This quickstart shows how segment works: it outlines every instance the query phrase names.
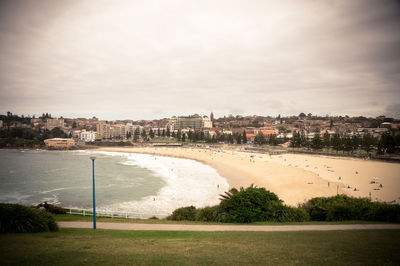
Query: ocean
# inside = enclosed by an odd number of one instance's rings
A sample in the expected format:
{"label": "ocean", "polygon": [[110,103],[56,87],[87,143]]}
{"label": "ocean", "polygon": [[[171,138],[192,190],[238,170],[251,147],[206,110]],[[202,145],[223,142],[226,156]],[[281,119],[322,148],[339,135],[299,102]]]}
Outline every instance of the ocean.
{"label": "ocean", "polygon": [[50,203],[67,208],[88,209],[92,208],[92,163],[89,156],[95,156],[96,204],[96,211],[114,213],[126,213],[130,216],[147,218],[152,216],[165,217],[177,208],[192,205],[198,207],[211,206],[219,203],[219,195],[228,190],[229,186],[226,180],[220,176],[213,168],[193,160],[140,154],[93,151],[61,151],[0,149],[0,203],[17,203],[25,205],[36,205],[46,200]]}

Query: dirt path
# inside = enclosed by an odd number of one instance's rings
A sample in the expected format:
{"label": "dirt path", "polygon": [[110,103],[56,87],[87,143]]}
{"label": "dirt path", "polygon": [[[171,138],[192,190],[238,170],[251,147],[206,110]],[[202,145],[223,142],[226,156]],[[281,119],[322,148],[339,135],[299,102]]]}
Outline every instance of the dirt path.
{"label": "dirt path", "polygon": [[[351,224],[329,225],[275,225],[271,226],[263,225],[194,225],[172,224],[151,224],[129,223],[108,223],[100,222],[96,224],[98,229],[124,230],[165,231],[263,231],[267,232],[280,231],[318,231],[341,230],[375,230],[400,229],[400,224]],[[58,222],[58,225],[62,228],[93,228],[93,222]]]}

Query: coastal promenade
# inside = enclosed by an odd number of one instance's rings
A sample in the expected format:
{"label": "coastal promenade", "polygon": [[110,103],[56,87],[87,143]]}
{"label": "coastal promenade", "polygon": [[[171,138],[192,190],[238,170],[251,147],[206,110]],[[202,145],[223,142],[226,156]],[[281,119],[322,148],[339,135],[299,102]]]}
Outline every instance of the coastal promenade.
{"label": "coastal promenade", "polygon": [[[149,231],[225,231],[244,231],[267,232],[298,231],[323,231],[346,230],[400,230],[400,224],[346,224],[324,225],[198,225],[176,224],[152,224],[130,223],[111,223],[97,222],[97,229],[120,230]],[[89,229],[93,226],[92,222],[58,222],[59,227],[64,228],[85,228]]]}

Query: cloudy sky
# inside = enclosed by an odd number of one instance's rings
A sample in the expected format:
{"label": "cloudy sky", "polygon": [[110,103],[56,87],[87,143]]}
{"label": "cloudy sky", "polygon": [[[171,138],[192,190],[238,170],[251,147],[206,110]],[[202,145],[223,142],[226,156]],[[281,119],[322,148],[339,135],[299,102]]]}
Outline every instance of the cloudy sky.
{"label": "cloudy sky", "polygon": [[145,119],[169,117],[173,115],[209,114],[212,110],[217,117],[231,114],[296,115],[301,112],[317,114],[374,116],[381,115],[400,117],[400,2],[384,0],[318,1],[309,0],[251,1],[219,0],[97,1],[29,1],[1,0],[0,5],[0,113],[9,111],[19,114],[39,114],[49,111],[53,116],[76,117],[90,117],[94,115],[102,119]]}

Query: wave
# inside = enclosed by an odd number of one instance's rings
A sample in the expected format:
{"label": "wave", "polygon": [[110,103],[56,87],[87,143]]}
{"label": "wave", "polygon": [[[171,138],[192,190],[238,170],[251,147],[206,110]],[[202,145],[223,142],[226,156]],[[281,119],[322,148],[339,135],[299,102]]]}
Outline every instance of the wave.
{"label": "wave", "polygon": [[194,160],[142,154],[112,152],[94,151],[87,151],[91,154],[100,154],[110,156],[121,156],[125,160],[119,163],[124,165],[145,168],[151,171],[166,182],[166,186],[162,187],[156,195],[150,195],[137,201],[127,201],[105,206],[99,206],[99,210],[110,212],[124,212],[140,214],[140,217],[147,218],[153,216],[164,217],[171,213],[176,209],[180,207],[192,205],[196,207],[202,207],[215,205],[219,203],[219,195],[230,188],[226,180],[219,175],[216,170],[211,167]]}

